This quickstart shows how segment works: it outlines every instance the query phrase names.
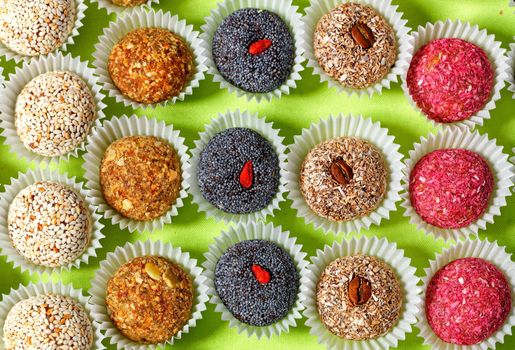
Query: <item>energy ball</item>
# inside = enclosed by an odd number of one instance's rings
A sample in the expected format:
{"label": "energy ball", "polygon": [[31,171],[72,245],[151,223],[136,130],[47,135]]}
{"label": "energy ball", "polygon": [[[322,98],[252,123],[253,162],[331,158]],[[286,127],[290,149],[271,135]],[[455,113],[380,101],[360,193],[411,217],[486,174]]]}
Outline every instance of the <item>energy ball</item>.
{"label": "energy ball", "polygon": [[478,113],[490,99],[494,84],[494,71],[487,55],[480,47],[464,40],[455,38],[435,39],[418,50],[412,60],[407,76],[407,84],[411,95],[416,104],[428,118],[441,123],[449,123],[463,121]]}
{"label": "energy ball", "polygon": [[503,325],[511,311],[511,287],[502,272],[493,264],[483,259],[470,257],[455,260],[446,265],[433,276],[426,291],[425,310],[428,322],[435,334],[445,342],[460,345],[473,345],[484,341],[497,331]]}
{"label": "energy ball", "polygon": [[234,317],[244,323],[254,326],[267,326],[275,323],[282,319],[289,313],[297,299],[299,287],[299,276],[293,258],[282,248],[272,242],[263,240],[246,240],[238,243],[229,248],[220,258],[215,268],[215,288],[221,300]]}
{"label": "energy ball", "polygon": [[352,340],[361,340],[377,338],[384,335],[390,331],[398,321],[402,309],[403,293],[396,274],[389,265],[376,257],[358,254],[339,258],[327,265],[317,284],[316,298],[317,306],[321,321],[330,332],[341,338]]}
{"label": "energy ball", "polygon": [[8,231],[15,249],[28,261],[34,264],[47,267],[57,267],[67,265],[80,257],[89,245],[92,227],[91,216],[84,199],[70,187],[55,182],[43,181],[29,186],[19,192],[9,207],[8,218]]}
{"label": "energy ball", "polygon": [[145,3],[149,0],[111,0],[112,3],[117,6],[126,7],[134,7]]}
{"label": "energy ball", "polygon": [[64,71],[56,71],[42,74],[31,80],[23,89],[17,98],[15,110],[15,125],[20,139],[28,150],[46,157],[52,157],[64,155],[74,150],[85,140],[96,119],[97,114],[94,98],[88,85],[75,73]]}
{"label": "energy ball", "polygon": [[3,329],[3,341],[5,349],[65,349],[88,350],[93,348],[93,329],[91,321],[82,305],[70,297],[59,295],[48,294],[30,297],[15,304],[7,315]]}
{"label": "energy ball", "polygon": [[46,55],[54,51],[65,43],[72,32],[76,18],[77,9],[74,0],[2,0],[0,4],[0,41],[11,50],[21,55],[30,56]]}
{"label": "energy ball", "polygon": [[293,37],[286,23],[275,13],[265,10],[253,8],[245,8],[234,12],[224,19],[214,34],[212,50],[213,59],[218,70],[225,80],[237,87],[250,93],[265,93],[273,91],[285,83],[291,73],[295,57],[295,49]]}
{"label": "energy ball", "polygon": [[254,130],[243,128],[230,128],[214,135],[200,155],[197,174],[200,190],[204,198],[213,205],[222,211],[233,214],[245,214],[259,211],[267,207],[278,192],[280,177],[279,158],[274,148],[267,140]]}
{"label": "energy ball", "polygon": [[155,219],[165,214],[175,202],[180,193],[182,178],[180,159],[174,148],[166,141],[157,137],[145,136],[130,136],[118,140],[112,143],[106,150],[100,166],[100,184],[104,198],[109,205],[122,215],[133,220],[146,221]]}
{"label": "energy ball", "polygon": [[136,102],[146,104],[152,104],[164,101],[179,95],[189,81],[194,72],[194,62],[193,55],[189,47],[179,36],[163,28],[139,28],[125,35],[113,48],[109,57],[108,67],[111,78],[116,86],[123,95]]}
{"label": "energy ball", "polygon": [[302,195],[313,212],[322,217],[336,222],[353,220],[367,215],[376,209],[381,204],[386,192],[389,171],[380,150],[369,142],[358,138],[348,137],[341,137],[323,142],[313,148],[305,158],[300,170],[300,187]]}
{"label": "energy ball", "polygon": [[169,340],[179,332],[189,320],[194,298],[193,283],[182,267],[161,257],[153,256],[145,256],[136,258],[121,266],[109,280],[106,295],[106,304],[109,315],[115,327],[126,337],[133,341],[145,344],[157,344]]}
{"label": "energy ball", "polygon": [[398,52],[395,32],[390,25],[374,8],[356,3],[346,3],[339,5],[323,16],[319,21],[315,29],[313,41],[314,53],[321,68],[331,77],[345,87],[355,89],[364,89],[381,81],[391,70],[395,63]]}
{"label": "energy ball", "polygon": [[488,163],[478,154],[465,149],[440,149],[425,155],[415,166],[410,175],[410,183],[409,188],[411,204],[420,217],[426,222],[434,226],[446,229],[457,229],[465,227],[476,221],[486,210],[493,191],[494,179]]}

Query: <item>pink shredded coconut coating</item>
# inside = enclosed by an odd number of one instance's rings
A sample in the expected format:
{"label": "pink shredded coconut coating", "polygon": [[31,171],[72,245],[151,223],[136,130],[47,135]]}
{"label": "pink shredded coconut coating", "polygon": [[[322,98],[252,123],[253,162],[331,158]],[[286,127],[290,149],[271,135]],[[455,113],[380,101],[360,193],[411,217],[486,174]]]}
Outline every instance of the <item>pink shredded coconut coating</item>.
{"label": "pink shredded coconut coating", "polygon": [[422,47],[413,57],[407,76],[407,84],[411,95],[416,104],[429,118],[441,123],[450,123],[465,120],[479,112],[485,105],[490,98],[494,83],[494,70],[485,52],[479,47],[462,39],[450,38],[434,40]]}
{"label": "pink shredded coconut coating", "polygon": [[425,155],[415,166],[410,175],[410,184],[409,188],[411,203],[414,209],[423,220],[431,225],[446,229],[455,229],[465,227],[478,219],[486,209],[493,190],[494,178],[486,161],[478,154],[465,149],[440,149]]}
{"label": "pink shredded coconut coating", "polygon": [[511,310],[511,288],[502,272],[490,262],[479,258],[461,258],[448,264],[437,272],[431,280],[426,291],[426,316],[430,326],[436,335],[445,342],[461,345],[471,345],[479,343],[488,338],[504,324]]}

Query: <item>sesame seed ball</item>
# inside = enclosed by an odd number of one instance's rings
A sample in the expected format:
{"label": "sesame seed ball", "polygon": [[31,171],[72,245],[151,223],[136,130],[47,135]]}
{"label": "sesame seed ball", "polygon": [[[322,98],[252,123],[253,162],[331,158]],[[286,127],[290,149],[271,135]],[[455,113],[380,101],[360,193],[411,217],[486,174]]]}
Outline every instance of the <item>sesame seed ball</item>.
{"label": "sesame seed ball", "polygon": [[[222,211],[234,214],[244,214],[258,211],[266,207],[271,202],[278,191],[280,175],[279,161],[278,156],[273,147],[267,140],[254,130],[243,128],[230,128],[214,135],[200,155],[197,176],[201,193],[206,200]],[[246,170],[251,173],[251,177],[246,174]],[[250,183],[242,183],[242,179]]]}
{"label": "sesame seed ball", "polygon": [[282,248],[273,242],[255,239],[240,242],[231,247],[220,257],[215,269],[215,288],[221,300],[234,317],[242,322],[254,326],[267,326],[277,322],[287,315],[296,301],[299,287],[299,276],[293,258]]}
{"label": "sesame seed ball", "polygon": [[[249,8],[236,11],[224,19],[214,34],[212,52],[214,61],[221,75],[231,84],[246,91],[254,93],[267,93],[280,87],[288,78],[292,70],[295,54],[295,50],[293,38],[286,23],[275,13],[265,10],[253,8]],[[262,40],[270,40],[270,46],[260,53],[251,53],[251,45]]]}
{"label": "sesame seed ball", "polygon": [[65,265],[77,259],[84,251],[89,244],[92,224],[89,211],[83,198],[71,188],[65,185],[48,181],[42,181],[29,186],[19,192],[9,207],[8,218],[8,230],[15,248],[23,257],[34,264],[49,267],[56,267]]}
{"label": "sesame seed ball", "polygon": [[75,73],[64,71],[56,71],[42,74],[36,77],[26,84],[17,99],[15,109],[15,124],[19,137],[27,149],[40,155],[47,157],[61,156],[72,151],[85,140],[96,118],[96,108],[94,98],[88,85]]}
{"label": "sesame seed ball", "polygon": [[192,52],[186,43],[177,35],[163,28],[139,28],[127,34],[113,48],[109,57],[109,73],[114,83],[123,95],[136,102],[146,104],[158,103],[179,95],[190,79],[194,71],[194,61]]}
{"label": "sesame seed ball", "polygon": [[87,350],[93,347],[93,330],[91,322],[83,306],[73,299],[66,296],[49,294],[30,297],[15,304],[8,313],[3,330],[4,334],[3,341],[6,350],[23,349],[64,349]]}
{"label": "sesame seed ball", "polygon": [[117,6],[126,7],[132,7],[140,5],[147,2],[147,0],[111,0],[112,3]]}
{"label": "sesame seed ball", "polygon": [[73,30],[76,14],[75,0],[3,0],[0,7],[0,41],[11,50],[21,55],[30,56],[45,55],[52,52],[64,44]]}

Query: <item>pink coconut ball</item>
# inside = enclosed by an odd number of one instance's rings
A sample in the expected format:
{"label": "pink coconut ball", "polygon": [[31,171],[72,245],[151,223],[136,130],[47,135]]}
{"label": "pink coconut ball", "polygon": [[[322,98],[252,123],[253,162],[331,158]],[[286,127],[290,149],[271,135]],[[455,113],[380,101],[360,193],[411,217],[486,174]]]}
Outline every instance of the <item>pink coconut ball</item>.
{"label": "pink coconut ball", "polygon": [[411,172],[409,188],[411,204],[420,217],[426,222],[434,226],[446,229],[456,229],[466,227],[479,218],[487,208],[493,190],[494,178],[487,162],[477,153],[464,149],[441,149],[429,153],[419,160]]}
{"label": "pink coconut ball", "polygon": [[455,38],[447,38],[433,40],[421,48],[413,57],[407,76],[407,86],[414,101],[427,117],[437,122],[444,123],[458,122],[469,118],[479,112],[485,105],[490,98],[494,84],[494,71],[486,54],[480,47],[464,40]]}
{"label": "pink coconut ball", "polygon": [[436,273],[431,280],[426,291],[425,310],[428,322],[434,333],[445,342],[461,345],[470,345],[477,344],[488,338],[504,324],[511,310],[511,287],[502,272],[493,264],[483,259],[470,257],[455,260],[445,266]]}

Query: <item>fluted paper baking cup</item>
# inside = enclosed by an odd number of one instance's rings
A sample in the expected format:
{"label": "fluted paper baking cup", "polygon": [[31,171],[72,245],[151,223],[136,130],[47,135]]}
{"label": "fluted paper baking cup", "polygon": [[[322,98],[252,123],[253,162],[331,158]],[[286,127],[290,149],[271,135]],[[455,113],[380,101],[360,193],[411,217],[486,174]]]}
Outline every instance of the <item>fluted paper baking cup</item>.
{"label": "fluted paper baking cup", "polygon": [[[403,184],[404,190],[401,196],[403,200],[401,206],[405,208],[404,216],[410,217],[410,223],[416,224],[418,229],[424,230],[427,234],[431,234],[438,238],[458,240],[462,238],[477,234],[480,229],[485,231],[487,223],[493,223],[495,215],[500,215],[500,208],[506,205],[506,197],[511,195],[510,188],[513,184],[512,180],[513,172],[512,167],[508,160],[508,155],[503,152],[503,147],[496,144],[496,139],[489,140],[488,134],[480,135],[477,130],[473,132],[468,129],[448,128],[422,138],[419,143],[414,144],[414,149],[409,151],[409,159],[406,159],[403,171]],[[453,149],[456,148],[466,149],[477,153],[487,162],[494,177],[494,186],[488,207],[481,217],[466,227],[458,229],[443,229],[426,223],[417,213],[411,204],[409,189],[410,175],[415,166],[422,157],[431,152],[440,149]]]}
{"label": "fluted paper baking cup", "polygon": [[[508,90],[512,92],[513,92],[513,94],[512,98],[515,99],[515,76],[514,78],[515,70],[515,43],[511,43],[510,46],[510,50],[508,54],[508,64],[507,77],[507,81],[509,85]],[[515,37],[512,38],[515,40]]]}
{"label": "fluted paper baking cup", "polygon": [[416,327],[420,330],[418,336],[424,338],[424,345],[430,345],[432,349],[439,350],[478,350],[495,349],[497,343],[503,343],[505,336],[510,336],[512,333],[511,329],[515,324],[515,308],[512,307],[511,311],[505,323],[490,337],[478,344],[466,346],[453,344],[444,342],[434,333],[427,320],[425,313],[425,293],[429,283],[435,274],[442,268],[449,263],[457,259],[469,257],[481,258],[488,261],[496,266],[504,275],[511,286],[512,305],[515,305],[515,264],[512,260],[512,254],[508,254],[505,247],[498,245],[496,241],[492,243],[487,240],[464,240],[436,255],[435,260],[430,261],[430,266],[424,269],[425,275],[422,279],[424,292],[418,305],[419,313],[417,316],[418,320]]}
{"label": "fluted paper baking cup", "polygon": [[8,146],[10,151],[25,159],[30,162],[43,163],[58,163],[62,160],[67,161],[71,156],[78,157],[78,152],[85,149],[86,138],[72,151],[60,156],[50,157],[45,157],[27,149],[19,137],[15,123],[17,98],[26,85],[35,78],[47,72],[60,71],[66,71],[74,73],[82,79],[88,86],[94,99],[96,110],[96,119],[91,126],[89,135],[94,134],[96,129],[100,124],[100,120],[105,117],[103,110],[106,106],[102,101],[104,97],[100,86],[98,77],[94,74],[94,70],[88,67],[88,62],[81,61],[79,57],[73,58],[71,54],[65,56],[60,52],[32,59],[30,62],[25,62],[22,67],[17,67],[15,72],[9,76],[9,80],[5,84],[5,88],[0,95],[0,104],[1,120],[0,127],[2,128],[1,135],[6,138],[5,142]]}
{"label": "fluted paper baking cup", "polygon": [[[284,199],[284,193],[286,190],[286,146],[283,145],[284,137],[279,136],[279,130],[273,128],[273,122],[266,122],[265,118],[260,118],[257,113],[252,114],[246,111],[241,112],[238,110],[234,111],[228,111],[224,114],[220,114],[217,118],[213,119],[211,123],[205,126],[205,131],[199,134],[199,139],[195,141],[195,148],[191,150],[192,157],[191,166],[188,171],[189,190],[193,197],[193,202],[199,206],[199,211],[205,212],[207,217],[213,217],[216,221],[232,222],[238,224],[243,224],[263,220],[270,216],[274,216],[273,212],[279,209],[279,205]],[[269,142],[273,147],[279,159],[280,175],[280,181],[277,193],[267,207],[259,211],[247,214],[233,214],[222,211],[213,205],[204,198],[200,190],[198,182],[198,166],[201,152],[204,150],[210,140],[217,134],[227,129],[236,127],[247,128],[251,129],[257,132]]]}
{"label": "fluted paper baking cup", "polygon": [[[200,37],[202,41],[202,46],[206,52],[208,71],[213,77],[213,81],[219,83],[221,88],[224,88],[240,97],[245,96],[249,102],[254,99],[259,103],[263,100],[269,101],[275,97],[280,98],[283,94],[288,95],[291,89],[295,89],[297,81],[301,79],[300,73],[304,68],[302,64],[304,60],[304,50],[300,43],[303,36],[303,28],[298,6],[293,6],[292,0],[226,0],[218,3],[217,7],[211,10],[211,15],[205,18],[205,24],[201,27],[202,33]],[[279,88],[267,93],[255,93],[249,92],[237,87],[225,80],[218,70],[213,58],[212,51],[212,43],[216,30],[225,18],[236,11],[245,8],[256,8],[270,11],[278,15],[285,23],[288,26],[294,40],[295,50],[295,57],[290,75],[287,79]]]}
{"label": "fluted paper baking cup", "polygon": [[[188,150],[184,143],[185,139],[180,136],[180,132],[164,122],[142,116],[138,117],[134,115],[130,117],[123,115],[104,122],[94,135],[88,137],[87,152],[84,156],[83,168],[85,172],[86,185],[90,190],[90,195],[94,204],[98,206],[104,217],[111,220],[113,224],[117,224],[123,229],[127,228],[131,232],[137,231],[141,232],[146,231],[151,232],[157,229],[161,229],[164,225],[172,223],[172,217],[178,215],[178,209],[184,205],[183,201],[187,196],[189,169],[190,165],[189,160]],[[182,180],[179,195],[175,202],[165,214],[153,220],[141,221],[130,219],[120,214],[105,201],[100,185],[99,172],[104,153],[110,144],[117,140],[129,136],[154,136],[165,140],[173,147],[180,159]]]}
{"label": "fluted paper baking cup", "polygon": [[202,264],[205,269],[204,274],[207,278],[208,293],[211,297],[210,302],[216,306],[215,310],[221,314],[222,320],[229,321],[229,328],[236,327],[239,333],[245,332],[249,337],[256,335],[258,339],[264,336],[268,338],[274,335],[279,335],[284,332],[288,332],[290,327],[296,327],[297,319],[303,318],[300,312],[303,310],[303,297],[299,288],[296,301],[288,315],[279,321],[269,326],[258,327],[249,325],[242,322],[235,318],[222,302],[217,293],[214,282],[216,265],[223,254],[231,247],[238,243],[243,241],[256,239],[269,241],[273,242],[288,252],[294,261],[300,278],[306,274],[306,268],[309,263],[305,260],[306,254],[302,250],[302,245],[296,243],[296,238],[289,237],[289,231],[282,231],[281,227],[275,227],[270,223],[257,222],[244,224],[229,228],[221,233],[220,237],[215,238],[215,243],[210,246],[208,252],[204,254],[206,261]]}
{"label": "fluted paper baking cup", "polygon": [[[76,289],[70,284],[64,284],[61,282],[55,283],[49,282],[47,283],[40,282],[36,283],[31,283],[26,286],[21,285],[16,289],[11,289],[10,293],[2,295],[2,300],[0,303],[0,339],[3,339],[4,334],[3,333],[5,321],[9,312],[15,304],[21,301],[35,296],[52,294],[69,297],[80,303],[84,308],[88,316],[93,328],[93,344],[92,349],[99,350],[105,349],[105,346],[101,343],[104,337],[101,333],[99,328],[94,321],[94,317],[92,312],[92,308],[88,303],[89,297],[85,297],[82,293],[82,289]],[[0,343],[0,350],[4,350],[5,347],[2,340]]]}
{"label": "fluted paper baking cup", "polygon": [[[21,272],[29,271],[31,274],[36,273],[40,275],[46,274],[50,275],[54,272],[60,272],[64,270],[70,270],[72,267],[79,268],[81,264],[87,264],[91,258],[97,256],[96,251],[101,247],[100,240],[105,237],[101,232],[104,226],[100,221],[101,216],[97,211],[97,206],[93,204],[89,191],[84,188],[83,182],[76,182],[76,177],[70,178],[65,174],[60,174],[55,171],[51,171],[47,169],[42,169],[30,170],[25,174],[20,173],[16,179],[11,179],[11,183],[6,185],[0,197],[0,254],[6,257],[8,263],[12,262],[15,268],[20,268]],[[14,199],[20,191],[29,186],[42,181],[49,181],[65,185],[74,190],[84,201],[89,212],[90,220],[90,237],[89,242],[84,251],[78,258],[66,265],[59,267],[48,267],[36,264],[25,259],[15,248],[8,229],[8,215],[10,206]]]}
{"label": "fluted paper baking cup", "polygon": [[[145,7],[141,7],[128,12],[124,12],[115,22],[111,22],[108,28],[105,28],[102,36],[100,36],[99,41],[95,46],[95,51],[93,54],[96,71],[105,90],[118,102],[122,103],[126,106],[131,106],[133,109],[163,106],[170,103],[174,104],[178,101],[183,101],[187,95],[192,95],[193,89],[199,87],[199,82],[205,78],[204,72],[207,70],[206,63],[206,55],[205,51],[202,47],[198,32],[193,31],[193,25],[188,25],[185,20],[180,20],[177,15],[172,16],[169,12],[163,13],[163,10],[156,11]],[[112,80],[108,68],[110,54],[114,46],[127,34],[139,28],[148,28],[146,27],[161,28],[166,29],[181,37],[187,44],[190,48],[193,54],[195,63],[195,69],[194,74],[178,96],[175,96],[165,101],[153,104],[144,104],[133,101],[121,93]]]}
{"label": "fluted paper baking cup", "polygon": [[[91,296],[90,302],[93,316],[99,327],[105,334],[106,338],[110,338],[110,344],[115,345],[119,349],[139,350],[154,349],[159,346],[164,348],[168,344],[172,344],[190,331],[202,317],[202,312],[206,310],[206,304],[208,300],[206,280],[202,273],[203,269],[197,265],[197,260],[190,258],[190,253],[182,251],[180,247],[174,247],[170,244],[158,241],[154,242],[149,241],[143,242],[139,241],[135,243],[128,243],[123,247],[117,247],[115,251],[107,254],[106,259],[100,263],[100,267],[96,272],[91,284],[89,292]],[[105,301],[106,293],[109,280],[121,266],[135,258],[144,256],[159,256],[165,258],[174,263],[181,265],[191,278],[193,283],[195,297],[189,321],[174,337],[163,343],[151,345],[134,342],[122,335],[113,324],[109,316]]]}
{"label": "fluted paper baking cup", "polygon": [[[305,11],[303,36],[301,40],[301,46],[305,52],[304,54],[308,61],[307,66],[313,68],[313,73],[319,76],[322,83],[327,82],[330,88],[337,88],[339,92],[343,92],[350,96],[354,94],[361,96],[366,94],[370,97],[376,93],[381,94],[383,89],[389,89],[391,84],[397,82],[399,77],[404,71],[400,63],[404,61],[408,55],[408,41],[410,29],[407,25],[407,20],[403,19],[403,13],[398,11],[398,6],[391,5],[391,0],[311,0],[310,5]],[[395,33],[398,49],[397,58],[395,63],[390,72],[379,82],[366,88],[360,89],[354,89],[342,86],[338,81],[326,73],[320,65],[314,53],[313,40],[317,24],[322,17],[340,4],[350,3],[349,2],[370,6],[383,16],[393,29]]]}
{"label": "fluted paper baking cup", "polygon": [[[421,298],[421,289],[418,285],[420,280],[416,275],[416,268],[411,266],[411,259],[404,255],[404,250],[398,249],[396,243],[390,243],[384,238],[380,239],[376,237],[369,238],[361,237],[344,240],[340,243],[334,242],[332,246],[326,245],[323,250],[317,250],[317,255],[311,258],[311,263],[308,267],[308,271],[301,283],[301,287],[304,298],[305,309],[304,314],[307,318],[306,324],[310,329],[310,334],[317,336],[319,343],[323,343],[329,350],[358,350],[379,349],[384,350],[397,347],[400,340],[404,340],[407,333],[411,333],[412,325],[416,323],[416,317]],[[327,265],[339,258],[358,254],[373,256],[381,259],[389,265],[396,273],[404,295],[401,313],[395,326],[386,335],[366,340],[348,340],[337,336],[330,332],[321,321],[318,311],[316,298],[318,282]]]}
{"label": "fluted paper baking cup", "polygon": [[[297,217],[303,217],[306,223],[312,223],[316,229],[321,228],[325,233],[332,232],[336,234],[341,233],[358,232],[363,228],[367,229],[373,224],[379,225],[382,219],[389,219],[390,212],[396,210],[396,202],[400,200],[401,182],[403,165],[402,161],[403,155],[398,151],[400,146],[394,142],[395,137],[389,134],[388,129],[382,128],[379,122],[374,123],[371,119],[352,115],[346,116],[340,115],[336,117],[332,116],[316,124],[312,123],[309,129],[303,129],[301,135],[294,136],[294,143],[289,146],[290,152],[288,156],[286,183],[286,188],[289,192],[288,197],[292,202],[292,208],[297,209]],[[307,204],[300,190],[300,170],[305,157],[315,146],[325,141],[337,138],[342,136],[359,138],[368,141],[377,147],[381,152],[389,171],[387,187],[383,200],[379,207],[366,216],[349,221],[335,222],[317,215]]]}
{"label": "fluted paper baking cup", "polygon": [[[68,45],[74,45],[74,38],[79,35],[79,30],[83,25],[82,20],[85,16],[85,11],[87,10],[87,6],[83,0],[75,0],[76,9],[76,13],[74,26],[66,41],[58,48],[52,53],[56,53],[58,51],[66,51]],[[11,50],[3,44],[0,39],[0,57],[2,56],[6,58],[7,61],[14,60],[16,64],[23,60],[27,61],[34,59],[34,57],[21,55]],[[44,57],[49,55],[40,55],[39,57]]]}
{"label": "fluted paper baking cup", "polygon": [[92,3],[97,1],[99,9],[100,8],[105,8],[108,14],[115,13],[121,13],[126,11],[130,11],[139,7],[139,6],[143,7],[144,6],[150,7],[154,4],[159,4],[160,0],[148,0],[142,4],[141,5],[133,6],[132,7],[128,6],[127,7],[115,5],[112,0],[91,0]]}
{"label": "fluted paper baking cup", "polygon": [[414,31],[408,39],[409,53],[401,63],[403,69],[402,80],[402,88],[406,97],[415,110],[425,116],[424,112],[419,108],[411,96],[407,83],[407,74],[413,57],[419,50],[423,46],[433,40],[441,38],[459,38],[474,44],[482,48],[488,57],[493,69],[495,73],[494,84],[490,99],[480,111],[466,120],[452,123],[440,123],[426,117],[435,127],[445,127],[456,126],[462,128],[473,128],[477,125],[483,125],[484,119],[489,119],[491,110],[495,109],[497,100],[501,98],[500,92],[504,86],[507,75],[507,66],[505,54],[506,50],[501,47],[501,42],[495,40],[493,33],[489,35],[485,29],[481,30],[477,25],[473,26],[467,22],[455,21],[448,19],[444,22],[440,21],[433,23],[427,23],[424,27],[419,26],[417,32]]}

